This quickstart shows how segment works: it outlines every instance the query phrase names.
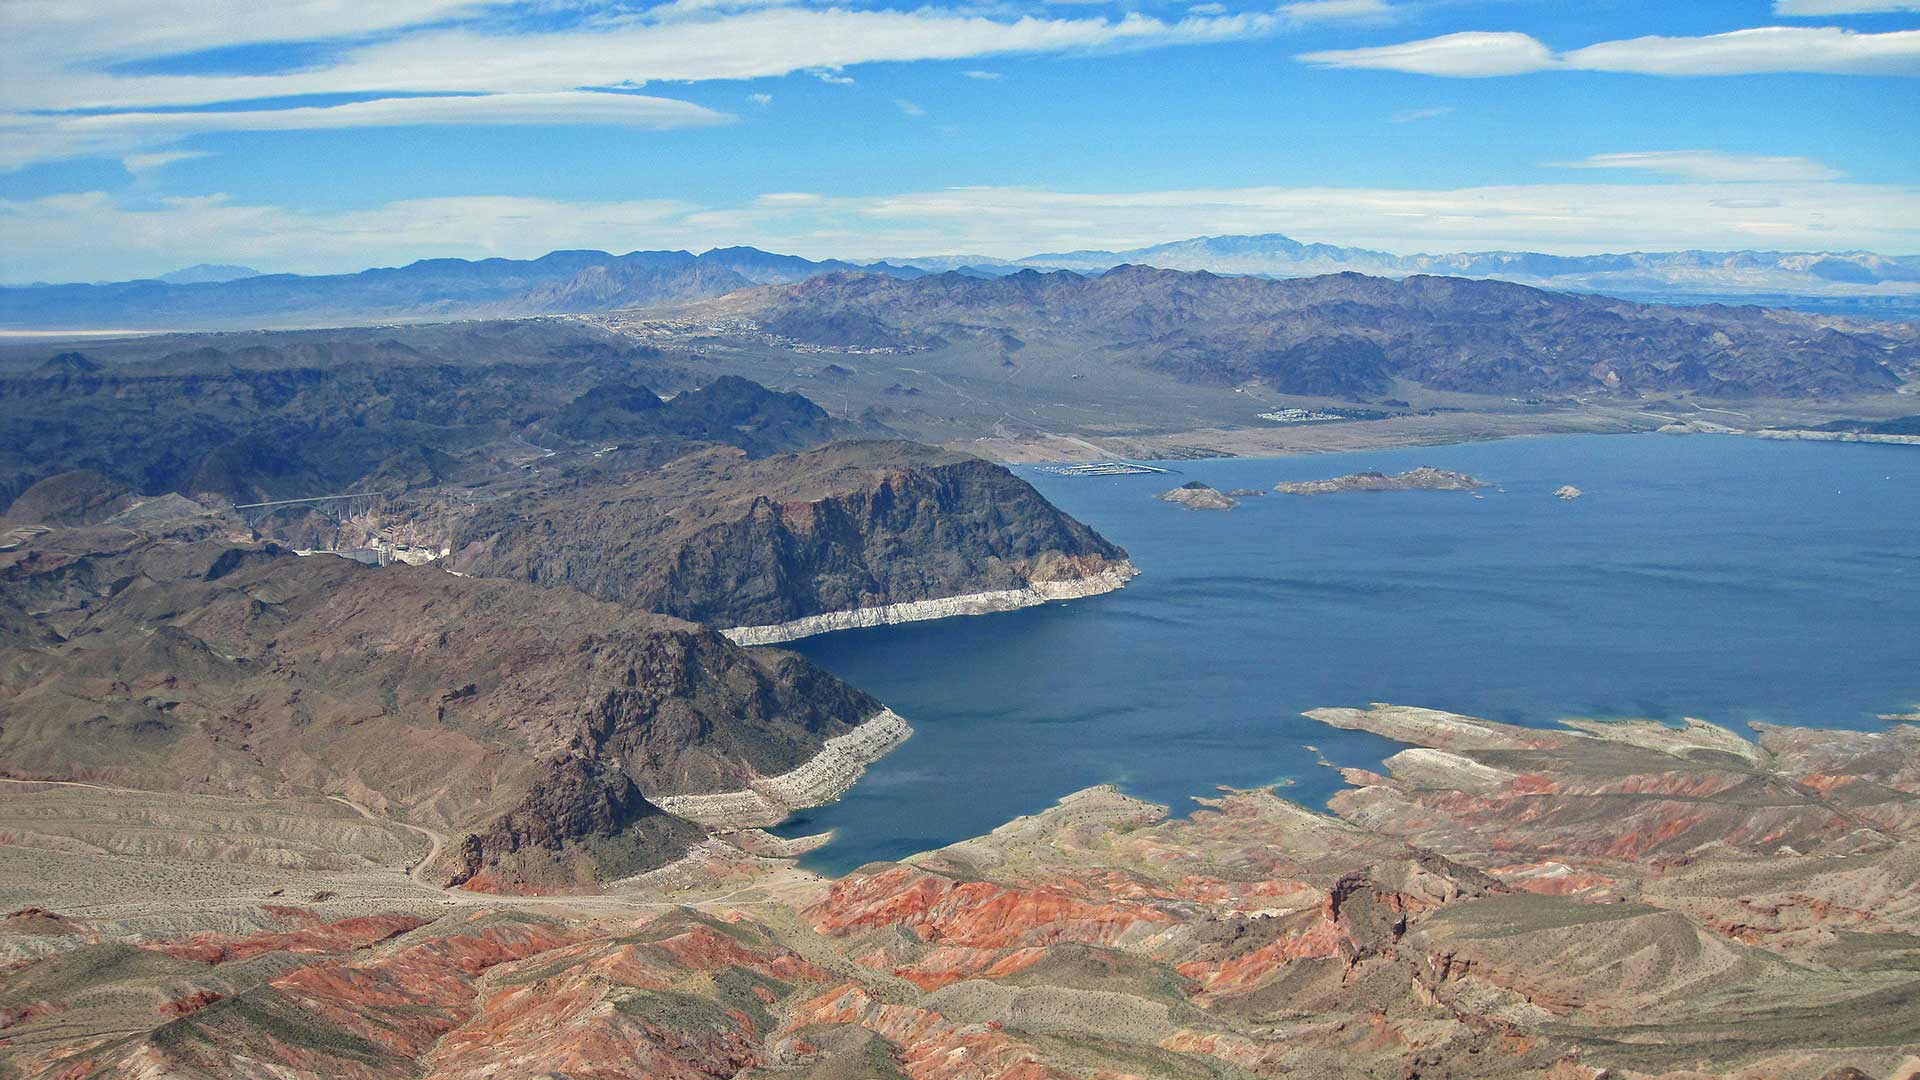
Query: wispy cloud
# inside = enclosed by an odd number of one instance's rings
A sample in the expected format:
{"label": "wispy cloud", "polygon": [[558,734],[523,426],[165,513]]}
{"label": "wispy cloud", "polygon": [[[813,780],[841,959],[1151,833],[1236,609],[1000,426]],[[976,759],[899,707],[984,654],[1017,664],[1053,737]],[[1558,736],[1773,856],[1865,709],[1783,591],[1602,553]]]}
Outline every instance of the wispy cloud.
{"label": "wispy cloud", "polygon": [[1240,39],[1276,32],[1287,20],[1274,12],[1162,19],[1134,12],[1112,18],[995,17],[929,7],[910,10],[773,7],[660,23],[597,25],[537,33],[497,34],[480,25],[424,28],[341,48],[317,65],[273,74],[131,74],[86,63],[70,49],[56,47],[36,57],[13,45],[0,94],[14,110],[135,109],[327,94],[390,95],[402,93],[529,93],[673,82],[746,79],[809,72],[834,76],[851,65],[1190,44]]}
{"label": "wispy cloud", "polygon": [[1004,77],[1002,73],[995,71],[976,69],[969,69],[960,73],[965,77],[970,79],[986,81],[1000,80]]}
{"label": "wispy cloud", "polygon": [[[203,132],[406,123],[612,123],[664,129],[726,119],[697,105],[657,96],[616,102],[603,90],[805,74],[832,84],[853,84],[852,68],[865,64],[1144,49],[1244,39],[1280,32],[1309,15],[1363,14],[1385,6],[1381,0],[1309,0],[1281,10],[1160,17],[1140,12],[1054,17],[990,5],[900,9],[815,5],[793,0],[668,0],[643,9],[596,14],[560,0],[534,6],[558,19],[543,29],[529,29],[522,5],[476,0],[276,0],[179,6],[139,0],[0,0],[0,39],[7,40],[8,59],[0,68],[0,168],[64,157],[158,151],[165,140]],[[302,43],[301,61],[248,73],[149,63],[214,47],[264,43]],[[395,104],[417,97],[488,104],[407,106]],[[547,102],[534,119],[512,103]],[[969,78],[998,78],[998,72],[971,68]],[[163,119],[171,110],[189,110],[193,119]]]}
{"label": "wispy cloud", "polygon": [[160,145],[195,134],[228,131],[311,130],[422,125],[507,125],[594,124],[659,130],[716,125],[735,119],[730,115],[680,100],[627,93],[564,92],[393,98],[334,105],[268,109],[123,112],[82,115],[0,115],[0,168],[15,168],[38,161],[87,154],[121,154],[137,147]]}
{"label": "wispy cloud", "polygon": [[909,100],[902,98],[896,98],[893,103],[903,114],[913,117],[921,117],[926,115],[926,110],[921,106]]}
{"label": "wispy cloud", "polygon": [[1662,183],[1653,199],[1646,184],[1551,184],[1442,189],[1316,188],[1277,187],[1085,193],[999,187],[950,189],[853,198],[784,191],[729,206],[669,201],[583,202],[480,196],[406,200],[353,211],[305,211],[211,197],[133,205],[99,192],[0,202],[0,232],[9,237],[0,272],[8,280],[86,280],[160,270],[207,255],[307,272],[339,271],[433,256],[534,256],[555,248],[696,248],[741,243],[817,257],[866,257],[961,250],[1006,257],[1082,247],[1121,249],[1187,236],[1270,232],[1403,252],[1502,248],[1575,254],[1599,251],[1750,248],[1920,250],[1920,188],[1833,182]]}
{"label": "wispy cloud", "polygon": [[1920,11],[1920,0],[1774,0],[1774,14],[1795,17],[1819,17],[1841,15],[1911,12]]}
{"label": "wispy cloud", "polygon": [[0,34],[10,42],[11,59],[25,60],[47,56],[72,59],[125,60],[242,45],[347,39],[478,14],[498,5],[498,0],[382,0],[378,4],[353,0],[250,0],[246,3],[157,4],[147,0],[12,0],[0,5]]}
{"label": "wispy cloud", "polygon": [[1737,154],[1708,150],[1672,150],[1668,151],[1598,153],[1580,161],[1549,163],[1564,168],[1636,170],[1706,182],[1815,182],[1840,179],[1845,175],[1823,163],[1806,157]]}
{"label": "wispy cloud", "polygon": [[1430,75],[1458,77],[1483,77],[1520,74],[1544,69],[1556,62],[1550,49],[1528,35],[1515,32],[1465,32],[1400,44],[1359,49],[1323,51],[1304,54],[1296,58],[1323,67],[1383,69]]}
{"label": "wispy cloud", "polygon": [[762,93],[753,93],[748,95],[748,100],[757,105],[762,106],[767,106],[771,104],[774,99],[772,94],[760,92]]}
{"label": "wispy cloud", "polygon": [[1395,9],[1383,0],[1298,0],[1280,5],[1280,11],[1292,19],[1305,21],[1352,19],[1364,19],[1375,20],[1392,17],[1396,14]]}
{"label": "wispy cloud", "polygon": [[1554,70],[1578,70],[1677,76],[1801,73],[1920,76],[1920,31],[1865,33],[1834,27],[1765,27],[1698,37],[1651,36],[1604,42],[1558,54],[1532,36],[1515,32],[1465,32],[1389,46],[1307,53],[1297,59],[1323,67],[1380,69],[1449,77],[1491,77]]}
{"label": "wispy cloud", "polygon": [[1424,120],[1437,118],[1454,112],[1453,106],[1439,106],[1406,110],[1395,113],[1391,118],[1392,122],[1398,124],[1412,123]]}
{"label": "wispy cloud", "polygon": [[207,152],[181,150],[130,154],[123,157],[122,164],[130,172],[137,174],[146,172],[179,162],[210,156]]}

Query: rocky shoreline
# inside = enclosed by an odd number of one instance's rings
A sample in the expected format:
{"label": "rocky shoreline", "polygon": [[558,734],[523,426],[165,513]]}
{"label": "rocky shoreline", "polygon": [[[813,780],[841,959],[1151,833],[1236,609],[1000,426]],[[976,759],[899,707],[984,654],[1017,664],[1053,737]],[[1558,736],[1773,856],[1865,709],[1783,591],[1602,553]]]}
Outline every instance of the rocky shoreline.
{"label": "rocky shoreline", "polygon": [[780,643],[832,631],[897,624],[956,616],[989,614],[1020,609],[1053,601],[1083,598],[1118,590],[1139,572],[1129,561],[1121,560],[1085,576],[1053,580],[1032,580],[1023,588],[972,593],[940,598],[871,606],[815,615],[772,625],[734,627],[721,632],[734,643],[748,646]]}
{"label": "rocky shoreline", "polygon": [[735,829],[775,825],[795,811],[836,801],[862,777],[866,767],[911,737],[912,730],[905,720],[890,709],[884,709],[845,734],[826,740],[819,754],[787,773],[758,779],[743,791],[661,797],[653,802],[670,814],[710,828]]}

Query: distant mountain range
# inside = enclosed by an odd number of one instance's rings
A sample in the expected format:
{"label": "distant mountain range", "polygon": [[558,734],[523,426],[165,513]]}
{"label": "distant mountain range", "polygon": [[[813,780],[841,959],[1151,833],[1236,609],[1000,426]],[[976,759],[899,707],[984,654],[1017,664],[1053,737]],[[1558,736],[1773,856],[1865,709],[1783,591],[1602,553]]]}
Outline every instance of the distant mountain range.
{"label": "distant mountain range", "polygon": [[1090,356],[1163,373],[1183,383],[1226,387],[1256,382],[1288,394],[1367,400],[1392,392],[1402,381],[1438,391],[1529,396],[1682,391],[1720,398],[1806,398],[1892,392],[1920,370],[1920,328],[1895,324],[1842,323],[1790,311],[1702,306],[1645,305],[1615,298],[1558,293],[1507,282],[1424,275],[1394,279],[1350,273],[1277,280],[1128,265],[1098,275],[1030,269],[986,280],[954,272],[905,281],[872,274],[839,274],[712,299],[684,310],[694,321],[742,320],[803,344],[884,348],[988,348],[1003,353]]}
{"label": "distant mountain range", "polygon": [[274,274],[178,284],[156,279],[99,284],[40,285],[0,288],[0,329],[218,329],[334,326],[386,322],[416,322],[600,311],[704,298],[758,285],[788,282],[846,269],[920,277],[924,269],[811,260],[738,246],[695,255],[685,251],[638,251],[618,256],[599,251],[557,251],[537,259],[425,260],[397,268],[377,268],[351,274],[313,276]]}
{"label": "distant mountain range", "polygon": [[241,265],[200,263],[157,276],[157,280],[174,285],[184,285],[223,282],[244,278],[262,276],[262,271]]}
{"label": "distant mountain range", "polygon": [[1101,273],[1124,264],[1242,276],[1293,278],[1347,272],[1397,278],[1420,274],[1503,280],[1563,291],[1599,293],[1643,301],[1752,303],[1826,311],[1907,316],[1920,314],[1920,256],[1887,256],[1866,252],[1672,252],[1567,256],[1501,251],[1409,256],[1299,241],[1271,234],[1198,238],[1124,251],[1086,250],[1040,254],[1013,261],[964,254],[862,263],[833,259],[819,261],[746,247],[717,248],[697,255],[686,251],[557,251],[536,259],[437,259],[340,275],[258,274],[246,267],[202,264],[153,279],[97,284],[40,285],[0,288],[0,328],[20,330],[285,328],[401,321],[413,322],[604,311],[709,298],[753,286],[788,283],[848,269],[908,279],[946,271],[983,279],[1034,269]]}
{"label": "distant mountain range", "polygon": [[1683,251],[1561,256],[1532,252],[1498,251],[1404,255],[1369,249],[1300,242],[1280,234],[1201,237],[1122,251],[1086,250],[1038,254],[1014,261],[948,256],[892,260],[896,264],[934,271],[965,269],[977,273],[1009,273],[1028,268],[1103,271],[1119,265],[1148,265],[1156,268],[1283,278],[1350,272],[1389,277],[1423,274],[1494,279],[1568,291],[1601,293],[1644,300],[1758,300],[1841,298],[1911,307],[1920,302],[1920,256],[1886,256],[1868,252]]}

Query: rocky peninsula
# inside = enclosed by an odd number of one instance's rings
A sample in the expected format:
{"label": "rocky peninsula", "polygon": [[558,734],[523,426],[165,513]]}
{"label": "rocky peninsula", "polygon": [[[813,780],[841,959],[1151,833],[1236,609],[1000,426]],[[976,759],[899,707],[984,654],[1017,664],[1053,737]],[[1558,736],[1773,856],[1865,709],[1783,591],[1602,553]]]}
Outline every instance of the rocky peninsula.
{"label": "rocky peninsula", "polygon": [[1274,485],[1275,492],[1296,495],[1313,495],[1349,492],[1378,492],[1418,490],[1468,492],[1493,486],[1487,482],[1463,473],[1423,466],[1395,475],[1389,475],[1374,469],[1320,481],[1284,482]]}
{"label": "rocky peninsula", "polygon": [[631,608],[659,612],[730,631],[736,640],[760,644],[829,630],[997,610],[1109,591],[1134,574],[1125,551],[1058,509],[1011,471],[977,458],[897,441],[859,441],[755,460],[731,448],[692,454],[661,467],[608,473],[583,468],[578,476],[487,503],[459,519],[448,541],[450,570],[572,589]]}
{"label": "rocky peninsula", "polygon": [[864,774],[866,767],[905,741],[913,733],[905,720],[889,709],[885,709],[847,733],[826,740],[819,753],[797,768],[780,775],[754,778],[746,789],[722,793],[667,796],[656,800],[661,810],[711,828],[735,829],[775,825],[796,811],[833,802],[846,792]]}

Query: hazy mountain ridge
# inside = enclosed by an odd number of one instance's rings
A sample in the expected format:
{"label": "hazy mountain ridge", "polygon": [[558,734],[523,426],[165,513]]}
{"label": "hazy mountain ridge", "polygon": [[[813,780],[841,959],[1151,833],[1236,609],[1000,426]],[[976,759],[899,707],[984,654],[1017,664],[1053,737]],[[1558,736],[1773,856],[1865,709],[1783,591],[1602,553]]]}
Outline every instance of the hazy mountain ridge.
{"label": "hazy mountain ridge", "polygon": [[692,310],[743,316],[805,341],[805,327],[864,323],[877,342],[890,332],[899,343],[1005,334],[1164,372],[1186,383],[1220,385],[1257,381],[1283,393],[1359,398],[1386,392],[1401,378],[1435,390],[1513,395],[1688,390],[1719,397],[1808,397],[1893,391],[1920,360],[1920,340],[1903,324],[1846,323],[1756,308],[1676,307],[1546,291],[1513,283],[1418,275],[1396,280],[1349,273],[1285,281],[1123,265],[1095,278],[1068,271],[1018,273],[984,280],[954,272],[907,281],[845,272],[711,301]]}
{"label": "hazy mountain ridge", "polygon": [[317,326],[383,321],[422,321],[607,311],[700,299],[758,285],[790,283],[829,273],[858,270],[906,279],[950,271],[969,277],[1003,276],[1027,268],[1099,273],[1124,265],[1278,278],[1306,277],[1348,272],[1390,277],[1428,274],[1505,280],[1547,288],[1656,300],[1719,299],[1778,302],[1844,301],[1904,314],[1920,303],[1920,256],[1888,256],[1870,252],[1684,251],[1560,256],[1520,250],[1401,255],[1371,249],[1301,242],[1279,234],[1199,237],[1124,251],[1086,250],[1036,254],[1015,261],[975,255],[935,256],[861,263],[839,259],[813,260],[739,245],[702,252],[647,250],[620,255],[588,250],[555,251],[535,259],[437,259],[337,275],[259,274],[245,267],[201,264],[150,280],[0,287],[0,329],[143,329]]}
{"label": "hazy mountain ridge", "polygon": [[1029,268],[1099,272],[1130,263],[1166,269],[1275,277],[1304,277],[1346,272],[1392,277],[1427,274],[1499,279],[1545,287],[1640,297],[1751,293],[1920,298],[1920,256],[1888,256],[1872,252],[1710,251],[1633,252],[1570,256],[1503,250],[1401,255],[1373,249],[1298,241],[1280,234],[1206,236],[1120,251],[1084,250],[1038,254],[1015,260],[897,259],[892,261],[933,271],[970,267],[994,274]]}
{"label": "hazy mountain ridge", "polygon": [[[396,332],[358,331],[146,339],[86,352],[68,350],[23,370],[0,373],[0,499],[10,499],[46,477],[76,469],[94,469],[139,492],[208,495],[239,502],[329,494],[368,487],[388,491],[489,476],[553,449],[597,449],[616,441],[636,455],[658,461],[713,442],[740,446],[757,456],[803,448],[849,434],[886,434],[885,427],[837,420],[798,395],[777,394],[744,379],[693,377],[673,355],[570,325],[485,322]],[[679,391],[663,402],[652,390]]]}
{"label": "hazy mountain ridge", "polygon": [[178,285],[222,282],[250,277],[262,276],[263,272],[249,267],[240,265],[201,263],[159,275],[154,279],[171,284]]}
{"label": "hazy mountain ridge", "polygon": [[[696,255],[686,251],[636,251],[623,255],[584,250],[556,251],[536,259],[429,259],[403,266],[332,275],[273,274],[181,284],[155,279],[96,284],[66,284],[0,288],[0,327],[65,329],[97,327],[137,329],[259,327],[288,327],[380,321],[416,321],[508,317],[624,308],[688,300],[855,267],[839,261],[818,262],[745,248],[728,248]],[[873,270],[915,277],[924,271],[876,264]]]}

